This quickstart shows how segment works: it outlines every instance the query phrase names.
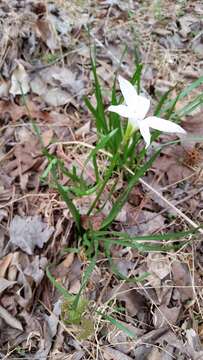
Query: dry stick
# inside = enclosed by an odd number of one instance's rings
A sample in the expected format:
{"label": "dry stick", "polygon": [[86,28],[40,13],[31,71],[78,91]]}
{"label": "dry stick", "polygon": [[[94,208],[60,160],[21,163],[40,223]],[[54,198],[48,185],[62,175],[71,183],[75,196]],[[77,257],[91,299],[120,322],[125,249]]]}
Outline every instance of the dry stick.
{"label": "dry stick", "polygon": [[[202,234],[203,234],[203,229],[202,229],[192,220],[167,199],[149,184],[146,182],[141,178],[140,177],[139,181],[141,184],[145,186],[148,190],[152,192],[156,195],[162,200],[181,217],[189,224],[194,228],[196,228],[194,229],[200,228],[197,230]],[[50,147],[53,145],[60,145],[60,144],[69,146],[74,145],[78,145],[92,149],[96,148],[92,145],[88,144],[84,142],[76,141],[69,141],[67,142],[57,142],[53,144],[50,145]],[[113,157],[111,156],[113,155],[108,152],[103,150],[99,150],[99,152],[100,152],[108,156],[109,157]],[[133,171],[128,168],[129,167],[124,166],[125,170],[132,175],[135,175]]]}
{"label": "dry stick", "polygon": [[[187,201],[192,197],[196,195],[203,190],[203,187],[200,188],[195,191],[191,192],[192,193],[182,199],[179,200],[174,203],[175,206],[179,205],[185,202],[186,201]],[[151,218],[151,220],[155,219],[158,216],[162,214],[168,210],[169,206],[168,206],[164,209],[163,209]],[[195,175],[193,174],[192,174],[193,177]],[[191,174],[190,176],[191,178]],[[185,180],[184,178],[183,180]]]}
{"label": "dry stick", "polygon": [[25,199],[29,197],[50,197],[50,195],[56,195],[53,193],[54,194],[48,193],[49,194],[41,193],[30,193],[32,194],[27,194],[18,198],[12,200],[0,206],[0,209],[2,209],[8,206],[12,205],[17,202]]}
{"label": "dry stick", "polygon": [[192,243],[192,268],[191,270],[192,274],[191,278],[192,286],[194,297],[196,301],[199,311],[201,315],[201,318],[203,318],[203,314],[199,299],[197,294],[195,282],[195,258],[194,253],[195,255],[194,243]]}

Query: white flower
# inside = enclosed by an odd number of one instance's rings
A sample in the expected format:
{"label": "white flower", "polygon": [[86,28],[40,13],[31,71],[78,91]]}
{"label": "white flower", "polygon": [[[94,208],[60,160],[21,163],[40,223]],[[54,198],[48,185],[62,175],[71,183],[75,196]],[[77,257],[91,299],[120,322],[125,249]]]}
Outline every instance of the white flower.
{"label": "white flower", "polygon": [[125,104],[115,106],[113,105],[108,108],[109,111],[114,112],[124,117],[128,118],[129,123],[134,131],[139,129],[142,136],[146,144],[146,148],[150,145],[150,141],[151,137],[150,132],[150,128],[170,133],[180,133],[185,134],[186,132],[182,127],[173,122],[154,116],[145,117],[148,112],[150,105],[150,100],[145,97],[141,95],[138,95],[133,85],[123,77],[119,76],[118,78],[121,91],[125,101]]}

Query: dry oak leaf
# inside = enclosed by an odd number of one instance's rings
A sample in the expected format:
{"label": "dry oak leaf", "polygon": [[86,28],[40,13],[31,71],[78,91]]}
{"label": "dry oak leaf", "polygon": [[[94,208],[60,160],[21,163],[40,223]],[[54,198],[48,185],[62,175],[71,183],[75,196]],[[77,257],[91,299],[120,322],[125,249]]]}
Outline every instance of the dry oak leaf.
{"label": "dry oak leaf", "polygon": [[16,144],[14,149],[14,153],[15,159],[11,160],[3,167],[4,171],[8,174],[13,178],[20,176],[20,177],[29,170],[33,168],[34,166],[36,170],[40,165],[42,161],[42,158],[40,157],[41,153],[39,149],[39,145],[38,140],[33,138],[31,142],[27,141],[24,143],[20,144]]}
{"label": "dry oak leaf", "polygon": [[[50,111],[52,112],[44,111],[40,110],[39,105],[38,105],[32,101],[28,100],[27,102],[27,106],[22,106],[18,105],[13,102],[6,100],[0,100],[0,119],[2,119],[2,121],[9,116],[13,122],[15,122],[20,119],[24,116],[30,117],[30,116],[34,119],[41,120],[45,122],[46,123],[56,124],[60,123],[60,125],[63,124],[66,126],[71,126],[70,120],[68,116],[63,114],[56,111]],[[28,110],[29,108],[29,112],[28,114]]]}
{"label": "dry oak leaf", "polygon": [[185,161],[187,153],[183,147],[179,145],[174,146],[176,147],[171,146],[171,147],[162,151],[162,156],[161,156],[154,161],[153,165],[153,169],[164,172],[167,175],[169,184],[175,183],[189,176],[193,173],[193,170],[185,165]]}
{"label": "dry oak leaf", "polygon": [[36,216],[32,217],[30,216],[25,218],[19,217],[21,216],[16,215],[12,220],[10,224],[10,242],[15,245],[28,254],[32,255],[36,246],[41,249],[49,239],[53,233],[54,229],[53,227],[49,227],[46,223],[42,222],[41,216]]}
{"label": "dry oak leaf", "polygon": [[[30,101],[27,102],[27,107],[18,105],[13,102],[4,100],[0,100],[0,117],[3,121],[6,117],[8,113],[13,122],[15,122],[24,116],[30,116],[35,119],[44,119],[44,115],[46,118],[47,112],[42,112],[36,104]],[[29,115],[28,112],[28,108],[29,110]]]}

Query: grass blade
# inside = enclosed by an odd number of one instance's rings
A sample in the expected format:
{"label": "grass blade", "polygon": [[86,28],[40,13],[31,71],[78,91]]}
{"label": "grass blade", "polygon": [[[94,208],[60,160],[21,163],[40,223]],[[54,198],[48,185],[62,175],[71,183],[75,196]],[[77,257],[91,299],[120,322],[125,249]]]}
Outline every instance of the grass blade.
{"label": "grass blade", "polygon": [[80,215],[77,209],[73,203],[71,199],[68,194],[69,194],[69,192],[65,190],[64,190],[63,186],[59,183],[55,174],[55,170],[54,172],[52,168],[51,172],[53,179],[57,189],[63,200],[64,200],[68,207],[75,221],[77,229],[78,229],[79,233],[81,233]]}
{"label": "grass blade", "polygon": [[104,221],[101,226],[101,229],[106,227],[114,220],[125,203],[131,191],[134,186],[138,181],[140,177],[142,177],[145,173],[150,167],[156,158],[160,153],[159,149],[148,161],[148,162],[141,167],[132,177],[126,189],[119,197],[114,204],[109,214]]}
{"label": "grass blade", "polygon": [[134,338],[135,339],[136,337],[134,333],[132,332],[120,322],[112,317],[113,316],[107,315],[99,311],[96,311],[98,315],[101,315],[103,319],[107,320],[108,321],[115,326],[120,330],[126,333],[130,338]]}

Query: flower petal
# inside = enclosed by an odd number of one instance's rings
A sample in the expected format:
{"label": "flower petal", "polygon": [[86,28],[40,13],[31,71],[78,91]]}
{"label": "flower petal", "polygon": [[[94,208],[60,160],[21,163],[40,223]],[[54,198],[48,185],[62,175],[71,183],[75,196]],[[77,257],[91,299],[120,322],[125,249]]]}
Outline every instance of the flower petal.
{"label": "flower petal", "polygon": [[121,116],[128,118],[128,117],[132,116],[132,112],[130,110],[128,106],[124,105],[112,105],[108,107],[108,109],[110,112],[114,112],[120,115]]}
{"label": "flower petal", "polygon": [[139,121],[139,126],[140,132],[146,144],[145,148],[149,147],[151,138],[149,127],[147,123],[148,122],[143,121]]}
{"label": "flower petal", "polygon": [[150,127],[157,130],[172,133],[179,133],[186,134],[186,131],[179,125],[171,121],[160,118],[153,116],[152,116],[144,119],[143,122],[146,122],[148,125]]}
{"label": "flower petal", "polygon": [[[147,98],[141,95],[138,95],[136,101],[136,105],[135,103],[134,104],[135,111],[137,118],[141,120],[144,119],[149,110],[150,106],[150,100]],[[136,106],[135,108],[135,104]]]}
{"label": "flower petal", "polygon": [[137,92],[133,85],[127,80],[123,78],[123,77],[119,75],[118,78],[119,83],[122,94],[127,105],[132,108],[135,108],[135,104],[137,106],[138,101],[137,99],[138,97]]}
{"label": "flower petal", "polygon": [[150,106],[150,100],[143,96],[142,95],[138,95],[136,90],[134,86],[128,81],[121,76],[119,76],[118,79],[120,87],[122,93],[127,106],[129,106],[135,114],[138,119],[144,119],[144,118],[148,111]]}
{"label": "flower petal", "polygon": [[129,117],[129,122],[134,130],[140,129],[139,128],[139,126],[138,121],[136,117]]}

